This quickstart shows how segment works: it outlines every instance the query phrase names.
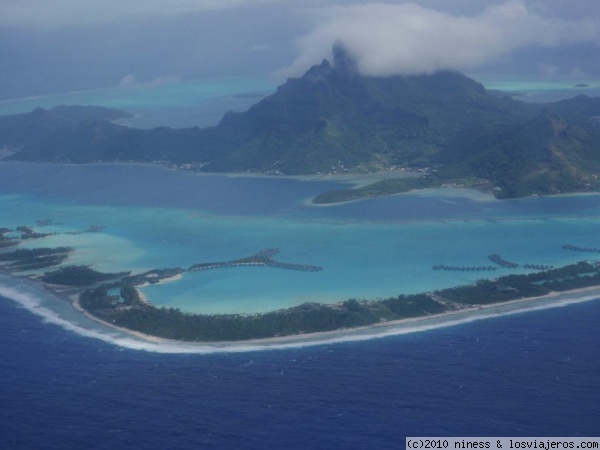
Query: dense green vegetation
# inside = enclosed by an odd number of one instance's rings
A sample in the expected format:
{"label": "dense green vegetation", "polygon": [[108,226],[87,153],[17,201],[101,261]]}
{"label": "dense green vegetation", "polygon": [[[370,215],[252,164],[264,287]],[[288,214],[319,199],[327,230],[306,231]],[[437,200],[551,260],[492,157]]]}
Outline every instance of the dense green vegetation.
{"label": "dense green vegetation", "polygon": [[[121,111],[95,106],[58,106],[48,110],[39,107],[29,113],[5,116],[0,116],[0,127],[1,145],[15,150],[40,151],[46,147],[47,140],[51,138],[54,133],[75,130],[80,123],[95,123],[127,117],[131,115]],[[39,160],[51,160],[56,158],[45,155]]]}
{"label": "dense green vegetation", "polygon": [[[424,293],[374,300],[351,299],[334,305],[307,303],[291,308],[260,314],[190,314],[171,308],[158,308],[143,301],[135,286],[157,282],[183,273],[186,269],[178,268],[156,269],[133,275],[129,272],[103,273],[86,266],[64,266],[34,278],[52,286],[61,286],[78,295],[81,306],[101,320],[133,330],[164,338],[194,341],[216,341],[256,339],[366,326],[396,320],[428,316],[470,307],[544,295],[552,291],[562,291],[591,286],[600,286],[600,263],[581,262],[560,268],[519,275],[509,275],[491,280],[481,280],[476,283]],[[0,252],[0,265],[10,273],[44,268],[62,264],[73,250],[69,247],[20,249]],[[315,271],[321,267],[273,261],[273,257],[279,253],[279,249],[269,247],[249,257],[215,263],[198,263],[187,270],[201,270],[241,265],[258,264],[297,270]],[[595,253],[598,248],[564,245],[565,249]],[[508,268],[518,266],[492,254],[493,261]],[[19,226],[18,233],[36,233],[27,226]],[[4,236],[15,231],[0,227],[0,236]],[[532,270],[540,270],[542,266],[524,265]]]}
{"label": "dense green vegetation", "polygon": [[381,300],[381,303],[391,311],[398,319],[405,318],[417,317],[434,314],[439,314],[447,311],[448,307],[438,301],[432,299],[429,294],[418,294],[414,295],[400,295],[397,297]]}
{"label": "dense green vegetation", "polygon": [[172,308],[157,308],[150,306],[139,306],[135,308],[128,308],[92,311],[100,318],[120,326],[155,336],[178,340],[199,341],[216,341],[253,339],[330,330],[367,325],[378,321],[365,307],[364,311],[351,311],[343,308],[335,309],[319,304],[304,304],[282,311],[252,315],[236,315],[232,314],[214,315],[206,315],[188,314]]}
{"label": "dense green vegetation", "polygon": [[46,248],[24,249],[18,249],[11,252],[0,253],[0,261],[14,261],[33,262],[37,258],[51,255],[71,253],[74,250],[70,247],[58,247],[54,248]]}
{"label": "dense green vegetation", "polygon": [[141,301],[139,293],[136,288],[132,285],[127,285],[123,286],[120,290],[120,297],[123,301],[124,304],[129,305],[135,305],[140,303]]}
{"label": "dense green vegetation", "polygon": [[19,245],[20,241],[19,239],[13,237],[9,237],[5,235],[13,231],[12,229],[8,228],[0,228],[0,249]]}
{"label": "dense green vegetation", "polygon": [[11,252],[0,253],[0,262],[10,262],[4,267],[11,272],[19,272],[42,269],[62,264],[67,259],[69,254],[74,249],[67,247],[60,247],[56,248],[19,249]]}
{"label": "dense green vegetation", "polygon": [[133,286],[122,287],[120,297],[109,295],[107,289],[102,287],[84,290],[80,297],[81,304],[100,319],[133,330],[168,339],[192,341],[227,341],[265,338],[365,326],[392,320],[420,317],[463,309],[467,307],[545,295],[553,291],[564,291],[584,287],[600,285],[600,265],[586,262],[581,262],[561,268],[523,275],[509,275],[493,280],[482,280],[477,283],[420,294],[399,296],[381,300],[363,300],[351,299],[339,304],[331,305],[308,303],[295,307],[262,314],[219,314],[209,315],[185,313],[173,308],[160,308],[141,303]]}
{"label": "dense green vegetation", "polygon": [[142,305],[138,290],[132,285],[126,284],[120,288],[119,295],[110,295],[107,288],[103,286],[97,288],[87,289],[79,294],[79,302],[82,307],[97,314],[101,311],[106,310],[111,310],[118,307],[129,307]]}
{"label": "dense green vegetation", "polygon": [[47,272],[39,278],[46,283],[65,286],[84,287],[99,283],[121,278],[129,275],[131,272],[111,273],[103,273],[90,268],[89,266],[79,265],[75,266],[70,266],[62,267],[57,270],[51,272]]}
{"label": "dense green vegetation", "polygon": [[17,239],[13,238],[9,238],[2,236],[0,238],[0,248],[4,248],[11,247],[19,245],[20,241]]}
{"label": "dense green vegetation", "polygon": [[113,308],[119,304],[121,298],[117,295],[109,295],[106,288],[97,288],[95,289],[85,289],[79,296],[79,304],[85,309],[97,313],[98,310]]}
{"label": "dense green vegetation", "polygon": [[318,202],[344,201],[356,198],[400,192],[424,185],[450,182],[467,177],[487,180],[491,191],[503,199],[529,195],[600,190],[600,122],[600,99],[581,96],[547,105],[534,105],[514,100],[510,96],[487,92],[482,85],[456,72],[444,71],[428,75],[375,78],[360,76],[344,50],[336,47],[334,64],[324,61],[299,78],[291,78],[272,95],[264,98],[244,113],[227,113],[217,127],[172,130],[164,127],[141,131],[109,122],[120,114],[111,110],[64,107],[46,111],[39,108],[28,114],[0,117],[0,145],[13,149],[12,160],[74,162],[150,161],[190,166],[203,171],[235,171],[292,174],[332,173],[370,171],[398,167],[436,170],[436,178],[419,181],[385,181],[357,192],[326,193]]}
{"label": "dense green vegetation", "polygon": [[353,189],[347,189],[330,191],[320,194],[312,200],[314,204],[325,204],[345,202],[359,199],[375,197],[406,192],[416,189],[435,188],[441,186],[442,182],[435,177],[427,176],[422,177],[411,177],[387,179],[359,188]]}

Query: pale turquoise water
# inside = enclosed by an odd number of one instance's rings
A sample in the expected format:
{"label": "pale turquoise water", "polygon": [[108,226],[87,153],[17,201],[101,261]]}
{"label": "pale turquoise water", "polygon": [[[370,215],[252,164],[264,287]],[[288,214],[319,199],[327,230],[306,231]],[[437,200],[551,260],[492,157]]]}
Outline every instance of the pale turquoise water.
{"label": "pale turquoise water", "polygon": [[[488,75],[474,75],[473,78],[480,82],[488,89],[499,90],[516,94],[520,100],[531,102],[552,102],[571,98],[577,95],[585,95],[595,97],[600,96],[600,79],[586,76],[574,78],[558,77],[526,76]],[[585,86],[575,86],[579,84],[587,85]]]}
{"label": "pale turquoise water", "polygon": [[[86,228],[95,223],[108,226],[101,234],[59,235],[25,244],[29,246],[71,245],[77,249],[69,262],[76,264],[92,264],[101,271],[143,270],[180,266],[186,268],[195,263],[228,260],[248,256],[268,247],[280,247],[279,261],[323,266],[324,270],[316,274],[261,267],[227,269],[185,274],[180,281],[143,288],[146,295],[156,304],[197,312],[257,312],[292,306],[306,301],[335,302],[353,298],[373,298],[425,291],[473,282],[478,279],[510,273],[504,269],[493,272],[433,272],[432,265],[478,266],[491,264],[486,257],[494,252],[513,262],[559,266],[598,255],[564,251],[561,244],[600,247],[597,236],[600,223],[600,195],[497,201],[472,191],[456,190],[432,191],[325,207],[311,207],[305,202],[318,193],[339,186],[329,181],[301,181],[290,179],[205,176],[142,165],[82,166],[0,163],[0,227],[34,223],[36,219],[50,218],[61,224],[46,228],[58,232]],[[192,107],[215,117],[225,112],[224,102],[237,100],[234,94],[269,91],[268,80],[259,77],[198,82],[176,83],[160,87],[104,90],[0,103],[0,115],[31,108],[34,104],[48,107],[65,103],[101,104],[106,106],[159,111],[157,118],[172,114],[173,124],[187,122]],[[504,85],[485,85],[512,91],[520,86],[541,93],[547,85],[520,85],[506,79]],[[568,85],[554,85],[554,92],[568,90]],[[215,109],[206,105],[216,98]]]}
{"label": "pale turquoise water", "polygon": [[96,105],[123,110],[133,114],[134,118],[118,121],[125,125],[142,128],[148,128],[160,126],[168,126],[176,128],[198,126],[203,127],[215,125],[226,111],[244,111],[258,101],[261,97],[274,91],[275,87],[268,76],[249,76],[220,79],[178,81],[162,85],[139,85],[101,89],[0,101],[0,115],[14,114],[28,112],[37,107],[49,108],[59,105]]}
{"label": "pale turquoise water", "polygon": [[61,232],[86,228],[93,223],[108,226],[104,232],[54,236],[25,244],[29,246],[69,245],[76,248],[71,263],[92,264],[101,271],[138,271],[168,267],[188,267],[195,263],[230,260],[250,255],[268,247],[281,248],[277,261],[323,266],[323,272],[301,272],[265,267],[232,268],[185,274],[179,281],[143,288],[152,303],[194,312],[259,312],[297,305],[306,301],[335,302],[353,298],[373,298],[420,292],[473,282],[478,279],[526,271],[501,269],[494,272],[447,272],[431,270],[433,265],[481,266],[490,264],[487,256],[495,253],[521,264],[562,265],[600,255],[563,251],[562,244],[599,247],[600,195],[594,195],[498,201],[474,192],[459,190],[431,191],[326,207],[306,206],[306,197],[332,187],[332,183],[266,178],[237,178],[197,175],[149,166],[65,166],[6,163],[0,164],[0,226],[32,225],[36,219],[52,218],[56,224],[39,230]]}

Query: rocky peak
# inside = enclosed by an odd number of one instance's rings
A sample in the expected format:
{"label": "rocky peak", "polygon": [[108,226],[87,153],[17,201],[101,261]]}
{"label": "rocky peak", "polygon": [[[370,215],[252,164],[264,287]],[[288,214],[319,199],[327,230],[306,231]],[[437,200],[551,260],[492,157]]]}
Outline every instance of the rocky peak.
{"label": "rocky peak", "polygon": [[334,62],[333,69],[337,75],[350,76],[355,75],[358,73],[356,60],[350,55],[342,43],[336,43],[333,48],[333,54]]}
{"label": "rocky peak", "polygon": [[328,60],[324,59],[321,64],[312,66],[302,77],[303,80],[313,82],[318,82],[322,81],[326,79],[330,76],[333,71],[333,68]]}
{"label": "rocky peak", "polygon": [[335,75],[339,78],[345,78],[356,75],[358,74],[356,61],[350,56],[343,44],[338,43],[333,46],[333,65],[325,58],[320,64],[312,66],[301,78],[306,81],[315,82],[319,82],[328,79],[333,75]]}

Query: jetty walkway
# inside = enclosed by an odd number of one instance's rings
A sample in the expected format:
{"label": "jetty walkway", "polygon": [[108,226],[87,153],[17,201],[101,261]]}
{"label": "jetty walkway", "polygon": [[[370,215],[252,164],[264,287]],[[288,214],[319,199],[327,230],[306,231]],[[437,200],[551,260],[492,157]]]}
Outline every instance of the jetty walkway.
{"label": "jetty walkway", "polygon": [[273,260],[273,257],[279,253],[281,249],[275,248],[268,248],[261,251],[254,255],[244,258],[228,261],[218,262],[200,263],[192,265],[188,270],[190,272],[205,270],[224,268],[248,266],[266,266],[298,271],[315,272],[323,270],[323,268],[319,266],[293,263],[284,263]]}
{"label": "jetty walkway", "polygon": [[519,266],[519,264],[505,260],[500,256],[496,254],[494,254],[487,257],[493,262],[503,267],[508,268],[515,268]]}
{"label": "jetty walkway", "polygon": [[457,266],[439,265],[435,265],[431,268],[434,270],[453,271],[493,271],[497,270],[496,267],[490,266]]}

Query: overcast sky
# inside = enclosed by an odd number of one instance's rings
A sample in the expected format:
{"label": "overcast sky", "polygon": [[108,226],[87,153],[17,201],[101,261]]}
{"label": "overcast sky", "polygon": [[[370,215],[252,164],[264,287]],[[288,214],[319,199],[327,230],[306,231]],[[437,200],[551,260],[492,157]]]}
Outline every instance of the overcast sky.
{"label": "overcast sky", "polygon": [[569,77],[576,79],[600,77],[600,0],[416,0],[410,3],[396,1],[378,2],[341,0],[0,0],[0,99],[147,82],[165,82],[169,80],[254,75],[297,76],[313,64],[330,57],[332,44],[340,41],[358,61],[359,70],[366,75],[381,76],[399,73],[425,73],[440,69],[454,69],[470,73],[526,73],[548,78]]}

